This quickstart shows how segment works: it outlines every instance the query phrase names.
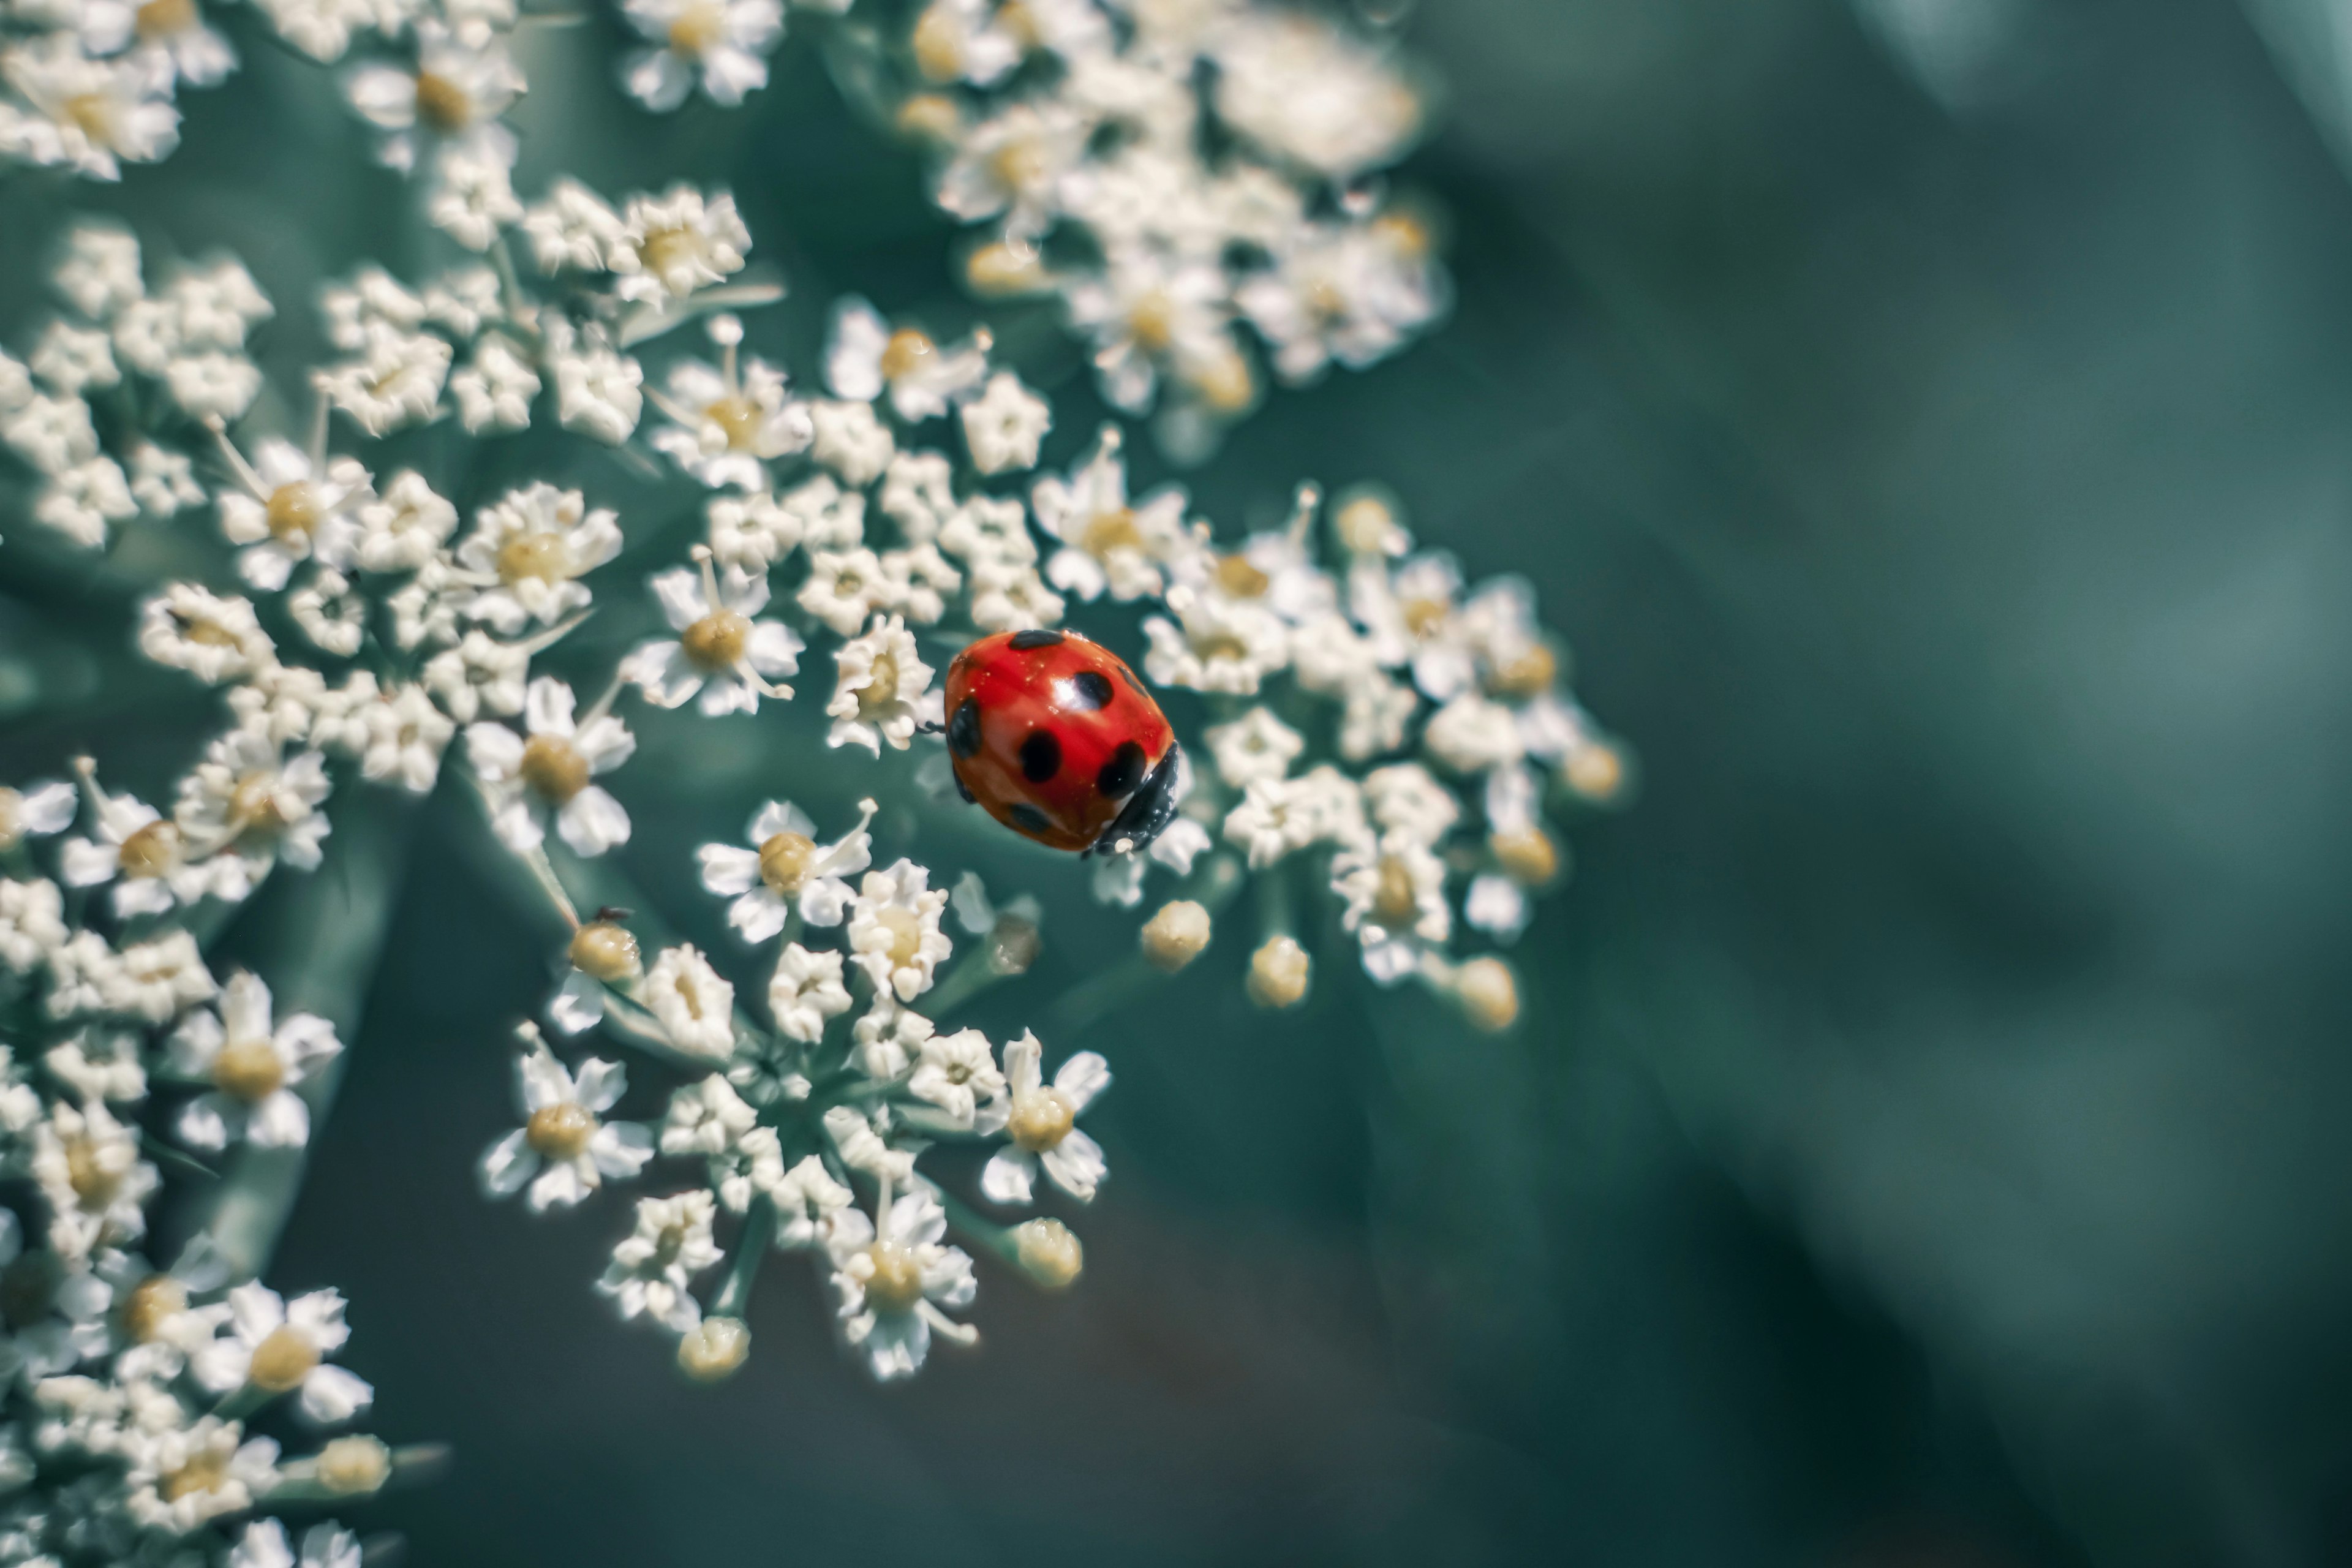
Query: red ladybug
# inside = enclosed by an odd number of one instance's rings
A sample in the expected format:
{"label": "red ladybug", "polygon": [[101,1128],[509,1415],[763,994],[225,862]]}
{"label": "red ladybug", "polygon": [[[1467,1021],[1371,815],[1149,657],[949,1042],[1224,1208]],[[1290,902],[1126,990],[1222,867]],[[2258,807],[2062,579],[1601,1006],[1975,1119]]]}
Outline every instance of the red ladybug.
{"label": "red ladybug", "polygon": [[945,686],[946,739],[960,790],[1000,822],[1050,847],[1078,852],[1134,850],[1150,842],[1171,819],[1178,803],[1181,750],[1163,711],[1123,660],[1107,649],[1073,633],[1025,630],[989,636],[967,647],[949,667]]}

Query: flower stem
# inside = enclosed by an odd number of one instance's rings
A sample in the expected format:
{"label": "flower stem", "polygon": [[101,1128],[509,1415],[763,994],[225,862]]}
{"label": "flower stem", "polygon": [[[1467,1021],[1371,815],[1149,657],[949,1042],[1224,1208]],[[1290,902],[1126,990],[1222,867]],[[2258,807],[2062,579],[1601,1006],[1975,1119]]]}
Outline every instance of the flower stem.
{"label": "flower stem", "polygon": [[711,1315],[742,1318],[747,1311],[759,1268],[772,1243],[777,1226],[777,1215],[772,1199],[763,1193],[754,1198],[749,1207],[729,1272],[710,1307]]}

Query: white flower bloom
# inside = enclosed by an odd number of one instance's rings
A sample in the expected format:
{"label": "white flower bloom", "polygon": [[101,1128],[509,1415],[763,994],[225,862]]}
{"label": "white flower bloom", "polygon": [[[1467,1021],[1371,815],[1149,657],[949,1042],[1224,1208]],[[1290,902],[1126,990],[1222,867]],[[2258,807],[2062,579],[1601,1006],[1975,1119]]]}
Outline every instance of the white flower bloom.
{"label": "white flower bloom", "polygon": [[721,580],[707,549],[698,548],[699,571],[681,569],[657,574],[649,583],[677,637],[643,641],[623,662],[620,678],[637,686],[650,702],[674,709],[700,693],[699,710],[708,716],[756,711],[761,695],[789,700],[793,689],[774,684],[771,678],[796,673],[803,640],[781,621],[756,619],[770,600],[767,581],[730,567]]}
{"label": "white flower bloom", "polygon": [[508,148],[494,139],[473,142],[457,142],[437,149],[433,155],[433,190],[425,202],[425,220],[469,250],[488,250],[509,226],[522,219],[522,201],[515,195],[513,166],[505,154]]}
{"label": "white flower bloom", "polygon": [[774,1244],[781,1250],[811,1248],[824,1240],[835,1215],[849,1208],[855,1197],[850,1189],[834,1179],[819,1157],[812,1153],[793,1167],[769,1193],[780,1218]]}
{"label": "white flower bloom", "polygon": [[666,391],[652,394],[655,402],[675,424],[655,432],[651,444],[676,461],[682,470],[708,487],[763,490],[769,481],[765,462],[806,449],[814,437],[814,425],[806,406],[788,399],[783,374],[757,358],[740,358],[740,322],[730,315],[713,317],[709,332],[721,350],[721,363],[716,369],[700,360],[681,360],[671,366]]}
{"label": "white flower bloom", "polygon": [[68,933],[62,918],[62,894],[57,884],[43,877],[29,880],[0,879],[0,962],[17,973],[26,973],[47,963],[50,955],[65,945]]}
{"label": "white flower bloom", "polygon": [[173,818],[184,841],[194,853],[215,855],[232,850],[249,860],[248,875],[257,879],[273,858],[307,871],[319,866],[331,823],[320,808],[331,788],[320,752],[307,750],[289,760],[283,756],[283,742],[260,728],[241,726],[214,742],[195,768],[181,781]]}
{"label": "white flower bloom", "polygon": [[878,563],[889,589],[891,605],[908,620],[919,625],[935,625],[945,616],[948,600],[961,586],[961,576],[932,543],[920,543],[908,549],[888,551],[880,555]]}
{"label": "white flower bloom", "polygon": [[417,49],[414,69],[371,63],[348,74],[343,86],[355,110],[384,132],[377,151],[383,163],[407,174],[417,169],[422,134],[465,149],[474,156],[512,166],[515,154],[514,135],[497,121],[525,90],[525,79],[499,38],[486,36],[478,42],[462,39],[438,22],[420,19],[415,24]]}
{"label": "white flower bloom", "polygon": [[1464,919],[1469,925],[1506,942],[1517,940],[1533,915],[1532,902],[1524,888],[1511,877],[1491,871],[1475,877],[1464,899]]}
{"label": "white flower bloom", "polygon": [[381,26],[394,31],[406,6],[384,4],[384,0],[256,0],[274,26],[289,43],[323,63],[333,63],[348,50],[353,31]]}
{"label": "white flower bloom", "polygon": [[314,1525],[303,1533],[299,1558],[289,1541],[284,1525],[277,1519],[261,1519],[249,1522],[228,1557],[227,1568],[362,1568],[363,1553],[357,1537],[332,1521]]}
{"label": "white flower bloom", "polygon": [[89,58],[71,34],[57,34],[15,46],[0,55],[0,75],[31,111],[16,120],[10,139],[16,155],[34,163],[69,166],[86,176],[109,181],[120,179],[121,161],[152,162],[167,155],[177,143],[180,115],[168,100],[171,79],[133,58],[102,60]]}
{"label": "white flower bloom", "polygon": [[587,510],[583,494],[541,482],[512,491],[478,514],[475,527],[457,546],[457,560],[464,570],[486,584],[464,608],[467,617],[487,623],[503,635],[515,636],[533,622],[549,627],[590,605],[590,590],[576,580],[618,553],[624,540],[614,511],[605,509]]}
{"label": "white flower bloom", "polygon": [[136,237],[130,230],[110,223],[87,221],[77,224],[67,235],[64,250],[51,275],[53,284],[87,319],[105,321],[127,305],[144,297],[140,248]]}
{"label": "white flower bloom", "polygon": [[708,890],[731,900],[728,922],[750,943],[766,942],[782,931],[794,910],[813,928],[839,925],[853,894],[846,878],[866,870],[871,864],[869,826],[877,808],[874,800],[860,801],[860,819],[854,828],[828,847],[816,842],[814,821],[790,802],[767,801],[753,817],[747,830],[750,847],[705,843],[698,852],[703,884]]}
{"label": "white flower bloom", "polygon": [[149,1087],[138,1035],[117,1030],[86,1028],[43,1055],[43,1066],[83,1100],[130,1103],[143,1100]]}
{"label": "white flower bloom", "polygon": [[884,1082],[902,1078],[910,1070],[915,1053],[932,1035],[935,1027],[929,1018],[895,1005],[887,994],[877,995],[873,1007],[854,1025],[853,1036],[857,1059],[869,1078]]}
{"label": "white flower bloom", "polygon": [[350,718],[357,725],[358,752],[362,776],[376,782],[394,780],[415,794],[428,794],[436,780],[442,753],[457,727],[438,710],[422,685],[409,685],[356,708]]}
{"label": "white flower bloom", "polygon": [[1007,1080],[996,1065],[993,1051],[985,1036],[976,1029],[965,1029],[950,1035],[930,1035],[919,1046],[919,1059],[906,1087],[910,1094],[939,1108],[945,1119],[958,1128],[972,1129],[984,1106],[1007,1093]]}
{"label": "white flower bloom", "polygon": [[1121,245],[1111,250],[1103,272],[1075,280],[1066,289],[1066,300],[1072,327],[1094,342],[1097,384],[1106,400],[1125,412],[1142,413],[1156,397],[1163,367],[1201,403],[1220,416],[1238,415],[1249,406],[1257,390],[1248,363],[1237,348],[1228,323],[1229,285],[1223,268],[1210,259],[1189,258],[1139,245]]}
{"label": "white flower bloom", "polygon": [[854,551],[864,545],[865,495],[857,489],[845,489],[829,475],[818,474],[779,497],[782,509],[798,523],[799,542],[811,551]]}
{"label": "white flower bloom", "polygon": [[381,437],[407,425],[425,422],[439,413],[441,395],[455,353],[447,342],[434,333],[406,331],[382,322],[369,322],[360,356],[326,366],[314,374],[313,382],[331,405],[345,413],[371,436]]}
{"label": "white flower bloom", "polygon": [[977,1342],[977,1331],[945,1316],[947,1310],[968,1307],[977,1291],[971,1258],[960,1248],[942,1244],[946,1219],[936,1197],[925,1190],[901,1196],[881,1214],[879,1226],[860,1210],[847,1207],[834,1214],[825,1237],[845,1339],[861,1355],[873,1376],[884,1382],[910,1375],[923,1364],[935,1331],[964,1345]]}
{"label": "white flower bloom", "polygon": [[209,1008],[189,1014],[170,1040],[173,1069],[188,1079],[210,1082],[215,1088],[185,1104],[174,1123],[180,1139],[193,1148],[214,1152],[238,1140],[270,1148],[303,1147],[310,1134],[309,1107],[293,1089],[342,1049],[331,1023],[311,1014],[296,1014],[273,1030],[271,993],[258,977],[240,972],[228,979],[217,1014]]}
{"label": "white flower bloom", "polygon": [[730,195],[722,192],[709,196],[680,184],[662,196],[643,195],[631,199],[622,216],[618,243],[608,247],[607,268],[621,278],[616,291],[621,299],[663,306],[724,280],[741,268],[751,240]]}
{"label": "white flower bloom", "polygon": [[901,1002],[909,1002],[931,986],[936,967],[951,953],[953,942],[940,929],[940,916],[949,897],[947,891],[928,889],[929,870],[903,858],[887,870],[868,872],[852,906],[848,932],[853,960],[880,992],[894,992]]}
{"label": "white flower bloom", "polygon": [[1330,226],[1302,225],[1293,232],[1273,268],[1256,273],[1235,290],[1236,303],[1273,348],[1276,368],[1292,384],[1311,380],[1334,360],[1349,369],[1363,369],[1393,353],[1431,324],[1444,309],[1443,274],[1432,262],[1429,235],[1421,223],[1393,212],[1365,222]]}
{"label": "white flower bloom", "polygon": [[724,1078],[714,1074],[694,1084],[680,1088],[673,1093],[658,1142],[662,1154],[720,1156],[736,1148],[743,1136],[758,1124],[757,1112],[734,1091]]}
{"label": "white flower bloom", "polygon": [[555,379],[558,423],[564,428],[579,431],[615,447],[625,441],[635,428],[643,410],[643,368],[636,360],[617,351],[600,332],[578,333],[560,317],[546,323],[547,357]]}
{"label": "white flower bloom", "polygon": [[934,178],[933,199],[940,207],[968,223],[1004,214],[1007,234],[1031,238],[1047,226],[1053,195],[1063,175],[1084,159],[1091,126],[1060,104],[1017,102],[991,118],[954,132],[950,155]]}
{"label": "white flower bloom", "polygon": [[1454,772],[1468,774],[1517,764],[1526,752],[1515,715],[1509,709],[1470,692],[1454,699],[1431,716],[1423,730],[1423,742],[1427,752]]}
{"label": "white flower bloom", "polygon": [[694,946],[683,944],[664,950],[645,978],[641,997],[675,1048],[689,1057],[723,1063],[734,1055],[733,988]]}
{"label": "white flower bloom", "polygon": [[831,469],[846,484],[863,488],[883,474],[897,447],[889,428],[881,423],[868,402],[820,400],[808,405],[813,431],[811,452],[815,460]]}
{"label": "white flower bloom", "polygon": [[97,457],[99,444],[88,405],[79,397],[39,395],[26,399],[0,423],[0,437],[37,470],[54,475]]}
{"label": "white flower bloom", "polygon": [[298,1394],[298,1405],[305,1419],[320,1425],[340,1424],[366,1409],[373,1403],[373,1388],[355,1374],[325,1360],[349,1342],[343,1299],[333,1289],[310,1292],[289,1302],[257,1281],[247,1281],[228,1291],[231,1333],[199,1348],[190,1358],[190,1370],[199,1385],[219,1395],[248,1387],[268,1394]]}
{"label": "white flower bloom", "polygon": [[1030,391],[1014,373],[1006,371],[992,375],[981,395],[963,404],[961,417],[968,450],[978,471],[987,475],[1031,469],[1036,465],[1043,438],[1052,426],[1051,407],[1045,399]]}
{"label": "white flower bloom", "polygon": [[77,814],[79,798],[76,786],[63,781],[45,781],[26,784],[21,789],[0,785],[0,852],[16,848],[27,837],[49,837],[69,826]]}
{"label": "white flower bloom", "polygon": [[802,540],[803,525],[800,518],[767,493],[761,492],[742,495],[726,494],[715,496],[707,503],[708,542],[718,568],[740,572],[749,576],[762,577],[787,557]]}
{"label": "white flower bloom", "polygon": [[712,101],[730,108],[768,83],[766,58],[783,33],[782,5],[776,0],[625,0],[624,16],[640,33],[661,47],[634,52],[624,64],[623,82],[629,92],[655,112],[677,110],[698,81]]}
{"label": "white flower bloom", "polygon": [[931,451],[901,451],[893,456],[884,475],[877,504],[881,511],[898,524],[902,533],[913,543],[931,542],[957,506],[952,485],[953,466],[943,454]]}
{"label": "white flower bloom", "polygon": [[835,396],[855,403],[870,403],[887,392],[898,418],[910,424],[942,415],[971,395],[987,374],[987,341],[983,333],[955,351],[941,348],[924,333],[910,327],[895,330],[862,297],[847,296],[836,300],[832,312],[826,352],[826,382]]}
{"label": "white flower bloom", "polygon": [[31,509],[34,520],[54,529],[84,548],[96,549],[104,545],[110,523],[136,515],[140,507],[121,468],[112,458],[102,456],[57,472]]}
{"label": "white flower bloom", "polygon": [[142,439],[129,447],[131,493],[138,505],[152,516],[165,520],[203,502],[207,493],[194,478],[192,461],[187,456]]}
{"label": "white flower bloom", "polygon": [[708,1191],[691,1191],[667,1199],[647,1198],[637,1200],[635,1232],[614,1247],[611,1262],[596,1289],[614,1299],[624,1321],[646,1316],[674,1332],[684,1333],[700,1321],[700,1308],[690,1293],[690,1279],[720,1262],[725,1255],[712,1237],[715,1201]]}
{"label": "white flower bloom", "polygon": [[362,595],[353,593],[351,582],[341,574],[321,566],[314,568],[303,585],[288,595],[286,603],[290,616],[313,646],[335,657],[349,658],[357,654],[363,643],[368,603]]}
{"label": "white flower bloom", "polygon": [[878,616],[866,635],[845,643],[836,654],[837,683],[825,712],[835,721],[828,734],[828,745],[861,744],[878,758],[884,742],[898,750],[908,749],[918,723],[920,704],[935,671],[920,660],[915,639],[896,615],[885,620]]}
{"label": "white flower bloom", "polygon": [[859,547],[841,551],[814,549],[809,552],[810,574],[795,599],[801,609],[845,638],[854,637],[877,611],[887,610],[898,592],[875,552]]}
{"label": "white flower bloom", "polygon": [[1040,1165],[1055,1184],[1080,1201],[1090,1201],[1108,1170],[1100,1146],[1074,1121],[1112,1080],[1106,1060],[1096,1052],[1078,1052],[1065,1062],[1050,1087],[1042,1080],[1042,1047],[1031,1032],[1003,1048],[1010,1111],[1004,1126],[1010,1142],[991,1158],[982,1175],[982,1189],[994,1202],[1010,1205],[1032,1202],[1034,1176]]}
{"label": "white flower bloom", "polygon": [[637,749],[637,739],[620,720],[598,708],[575,721],[572,688],[548,674],[531,682],[523,703],[523,733],[486,721],[466,727],[466,753],[495,800],[490,819],[501,843],[520,856],[537,848],[548,837],[541,812],[553,812],[556,831],[576,854],[596,856],[629,841],[629,814],[595,778],[625,763]]}
{"label": "white flower bloom", "polygon": [[223,490],[218,501],[223,534],[233,543],[248,547],[239,553],[238,569],[248,583],[268,593],[283,589],[296,563],[315,558],[340,572],[355,561],[361,530],[353,513],[373,495],[371,476],[356,460],[347,458],[326,458],[319,452],[307,456],[289,443],[274,439],[260,444],[250,465],[223,436],[220,445],[245,491]]}
{"label": "white flower bloom", "polygon": [[1251,869],[1263,869],[1286,855],[1319,843],[1359,844],[1368,837],[1359,785],[1336,769],[1325,764],[1294,779],[1255,782],[1247,786],[1243,802],[1227,816],[1222,831],[1226,841],[1245,849]]}
{"label": "white flower bloom", "polygon": [[1342,927],[1360,938],[1366,972],[1380,984],[1391,984],[1418,970],[1426,946],[1444,943],[1451,934],[1451,912],[1444,894],[1444,866],[1425,843],[1409,831],[1391,830],[1375,844],[1345,847],[1332,859],[1332,890],[1345,901]]}
{"label": "white flower bloom", "polygon": [[1316,15],[1266,6],[1237,12],[1217,30],[1211,47],[1217,64],[1216,108],[1222,119],[1268,152],[1326,176],[1342,181],[1394,160],[1420,132],[1423,115],[1418,96],[1378,48]]}
{"label": "white flower bloom", "polygon": [[1289,656],[1289,631],[1279,616],[1255,602],[1231,600],[1179,587],[1170,593],[1166,603],[1181,616],[1181,622],[1155,616],[1143,623],[1150,647],[1143,660],[1147,672],[1157,684],[1244,696],[1255,695],[1264,680],[1286,666]]}
{"label": "white flower bloom", "polygon": [[1056,587],[1092,602],[1106,591],[1121,602],[1160,595],[1165,585],[1160,565],[1196,545],[1197,531],[1187,527],[1183,515],[1188,502],[1181,488],[1164,487],[1136,507],[1129,507],[1118,426],[1106,425],[1091,457],[1065,480],[1048,476],[1033,488],[1032,501],[1039,526],[1062,545],[1046,565],[1046,577]]}
{"label": "white flower bloom", "polygon": [[50,321],[27,362],[32,373],[62,396],[79,397],[91,388],[105,389],[120,384],[121,376],[107,331],[82,327],[61,319]]}
{"label": "white flower bloom", "polygon": [[48,1204],[51,1215],[50,1247],[68,1258],[81,1258],[99,1247],[135,1240],[145,1233],[144,1205],[161,1181],[154,1166],[140,1159],[137,1129],[116,1120],[101,1101],[89,1101],[79,1108],[59,1102],[33,1131],[29,1171]]}
{"label": "white flower bloom", "polygon": [[188,1425],[126,1431],[123,1451],[131,1463],[122,1481],[130,1516],[146,1529],[186,1536],[212,1520],[247,1510],[278,1482],[278,1444],[268,1437],[245,1438],[241,1424],[205,1415]]}
{"label": "white flower bloom", "polygon": [[1305,739],[1264,707],[1254,707],[1238,721],[1210,727],[1204,733],[1220,775],[1231,786],[1240,790],[1255,782],[1281,780],[1305,748]]}
{"label": "white flower bloom", "polygon": [[360,570],[386,573],[415,570],[432,560],[457,528],[457,508],[436,492],[419,474],[404,470],[381,493],[370,495],[358,505],[355,515],[360,529],[352,559]]}
{"label": "white flower bloom", "polygon": [[504,334],[490,332],[482,336],[467,365],[450,377],[447,389],[457,404],[460,421],[469,434],[479,435],[517,431],[529,427],[530,406],[541,389],[541,380],[523,353]]}
{"label": "white flower bloom", "polygon": [[779,1029],[788,1038],[813,1045],[822,1039],[827,1020],[848,1011],[852,1001],[844,983],[844,957],[838,951],[809,951],[796,942],[788,942],[782,951],[769,990],[769,1005]]}
{"label": "white flower bloom", "polygon": [[1344,705],[1339,743],[1341,757],[1350,762],[1361,762],[1403,746],[1412,721],[1421,710],[1421,700],[1413,688],[1374,671],[1349,683],[1343,690]]}
{"label": "white flower bloom", "polygon": [[460,723],[472,723],[481,712],[508,717],[523,712],[530,653],[528,646],[501,643],[478,629],[468,630],[457,643],[426,661],[421,678],[452,719]]}
{"label": "white flower bloom", "polygon": [[1382,830],[1403,832],[1433,847],[1439,843],[1460,818],[1460,805],[1452,793],[1418,763],[1405,763],[1375,769],[1366,774],[1361,786],[1371,821]]}
{"label": "white flower bloom", "polygon": [[627,1179],[635,1176],[655,1150],[651,1135],[641,1124],[599,1120],[618,1100],[625,1088],[625,1070],[615,1063],[593,1058],[582,1064],[576,1080],[532,1033],[529,1037],[531,1047],[518,1058],[518,1092],[527,1124],[494,1144],[484,1155],[479,1173],[486,1191],[493,1197],[506,1197],[530,1184],[529,1203],[534,1211],[575,1205],[606,1178]]}

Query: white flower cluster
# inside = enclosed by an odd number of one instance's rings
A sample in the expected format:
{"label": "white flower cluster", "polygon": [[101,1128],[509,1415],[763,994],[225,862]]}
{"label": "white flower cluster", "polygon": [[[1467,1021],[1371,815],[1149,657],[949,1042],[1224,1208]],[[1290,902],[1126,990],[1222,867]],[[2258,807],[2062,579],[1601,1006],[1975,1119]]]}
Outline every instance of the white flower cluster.
{"label": "white flower cluster", "polygon": [[1309,382],[1333,363],[1361,369],[1394,352],[1443,312],[1447,288],[1428,223],[1384,195],[1370,175],[1403,155],[1423,128],[1423,101],[1387,46],[1307,9],[1225,0],[934,0],[915,20],[907,50],[922,86],[899,102],[899,124],[934,150],[936,203],[963,221],[993,225],[992,237],[968,255],[967,278],[984,295],[1057,295],[1073,330],[1091,343],[1102,395],[1119,410],[1141,414],[1164,397],[1162,436],[1178,450],[1203,451],[1217,425],[1244,414],[1259,397],[1259,378],[1235,329],[1246,322],[1283,382]]}
{"label": "white flower cluster", "polygon": [[180,114],[174,103],[178,86],[209,87],[224,79],[238,63],[232,47],[207,22],[196,0],[18,0],[0,12],[0,166],[11,162],[67,168],[86,178],[119,180],[122,162],[152,162],[168,155],[178,143]]}
{"label": "white flower cluster", "polygon": [[700,1184],[635,1202],[635,1222],[598,1285],[625,1318],[654,1323],[677,1338],[681,1365],[703,1379],[731,1373],[749,1352],[742,1314],[767,1250],[811,1252],[835,1296],[839,1334],[878,1379],[912,1374],[937,1337],[969,1345],[977,1332],[959,1318],[978,1289],[971,1256],[944,1239],[950,1227],[1055,1289],[1077,1276],[1079,1244],[1059,1222],[1041,1218],[1009,1226],[969,1210],[916,1168],[920,1153],[939,1142],[994,1144],[978,1184],[990,1204],[1016,1210],[1034,1203],[1039,1173],[1073,1200],[1089,1202],[1107,1172],[1102,1150],[1075,1121],[1110,1080],[1102,1057],[1080,1051],[1045,1080],[1042,1047],[1032,1033],[998,1047],[977,1029],[944,1030],[916,1005],[934,991],[947,1006],[985,980],[1018,971],[1034,952],[1034,924],[1020,910],[994,911],[973,883],[959,896],[957,917],[982,942],[943,977],[955,944],[944,927],[950,896],[912,861],[872,868],[869,800],[856,825],[830,842],[790,803],[770,802],[751,823],[746,845],[709,844],[700,851],[705,886],[730,901],[730,921],[745,942],[770,957],[763,1014],[738,1005],[738,986],[693,945],[668,946],[646,966],[635,937],[610,913],[578,928],[569,947],[572,973],[549,1013],[566,1034],[598,1026],[691,1075],[672,1092],[659,1130],[609,1116],[627,1089],[623,1067],[594,1058],[567,1069],[533,1026],[523,1026],[517,1094],[524,1123],[485,1152],[481,1180],[493,1196],[525,1191],[534,1211],[574,1205],[604,1184],[635,1179],[657,1152],[698,1167]]}

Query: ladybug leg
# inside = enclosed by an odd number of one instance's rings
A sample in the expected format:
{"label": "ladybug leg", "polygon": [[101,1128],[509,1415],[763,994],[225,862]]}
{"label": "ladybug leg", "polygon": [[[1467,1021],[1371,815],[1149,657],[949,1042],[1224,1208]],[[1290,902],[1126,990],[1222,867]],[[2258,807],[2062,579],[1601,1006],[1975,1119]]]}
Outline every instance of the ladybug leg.
{"label": "ladybug leg", "polygon": [[947,727],[942,723],[926,721],[916,726],[916,732],[923,734],[943,734]]}

